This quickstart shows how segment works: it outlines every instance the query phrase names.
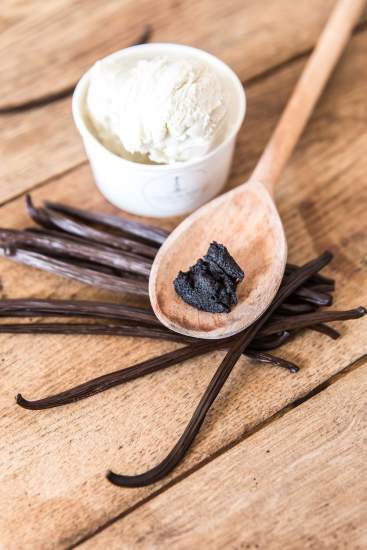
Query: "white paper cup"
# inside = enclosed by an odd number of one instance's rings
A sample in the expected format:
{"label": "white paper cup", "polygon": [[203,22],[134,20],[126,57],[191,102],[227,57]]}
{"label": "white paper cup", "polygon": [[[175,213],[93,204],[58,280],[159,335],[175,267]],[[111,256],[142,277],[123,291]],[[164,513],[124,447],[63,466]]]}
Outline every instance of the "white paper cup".
{"label": "white paper cup", "polygon": [[227,130],[219,145],[206,155],[192,161],[163,165],[151,164],[141,164],[124,159],[108,150],[97,138],[86,115],[86,95],[89,83],[90,71],[86,72],[79,81],[73,95],[72,107],[74,120],[83,140],[86,153],[89,159],[97,185],[101,192],[111,203],[126,211],[143,216],[162,217],[185,214],[197,208],[215,196],[223,187],[227,179],[231,164],[236,137],[245,116],[246,102],[244,89],[236,74],[223,62],[209,53],[188,46],[169,44],[150,43],[131,47],[114,53],[108,58],[121,59],[134,65],[139,59],[149,59],[157,56],[180,57],[197,60],[211,66],[221,81],[227,97],[228,108],[227,119]]}

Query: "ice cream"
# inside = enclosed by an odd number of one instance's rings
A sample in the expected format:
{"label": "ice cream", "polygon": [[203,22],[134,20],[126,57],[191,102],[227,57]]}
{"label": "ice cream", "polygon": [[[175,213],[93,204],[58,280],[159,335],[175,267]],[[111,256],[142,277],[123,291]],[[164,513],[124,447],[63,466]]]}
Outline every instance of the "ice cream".
{"label": "ice cream", "polygon": [[188,161],[202,157],[220,142],[226,132],[226,103],[221,81],[210,67],[193,60],[177,58],[156,57],[148,60],[143,59],[128,67],[117,59],[105,59],[98,62],[92,67],[86,101],[87,113],[98,138],[108,149],[121,156],[138,162],[171,163]]}

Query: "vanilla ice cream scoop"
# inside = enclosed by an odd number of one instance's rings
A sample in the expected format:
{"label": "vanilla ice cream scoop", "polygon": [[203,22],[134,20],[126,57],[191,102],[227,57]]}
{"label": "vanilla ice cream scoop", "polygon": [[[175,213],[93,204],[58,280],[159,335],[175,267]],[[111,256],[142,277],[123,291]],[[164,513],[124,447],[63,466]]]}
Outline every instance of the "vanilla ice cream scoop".
{"label": "vanilla ice cream scoop", "polygon": [[156,57],[148,60],[142,59],[133,66],[127,67],[116,59],[107,59],[97,62],[92,69],[87,96],[87,112],[98,137],[105,146],[120,156],[139,162],[171,163],[188,161],[204,156],[220,142],[226,132],[226,104],[221,82],[215,73],[210,67],[196,61],[187,59],[170,59],[166,57]]}

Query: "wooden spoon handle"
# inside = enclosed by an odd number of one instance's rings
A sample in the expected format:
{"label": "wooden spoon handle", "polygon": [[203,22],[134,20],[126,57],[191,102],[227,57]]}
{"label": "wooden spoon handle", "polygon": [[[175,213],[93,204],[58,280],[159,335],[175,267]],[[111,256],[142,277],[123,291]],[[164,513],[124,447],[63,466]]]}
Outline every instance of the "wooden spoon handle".
{"label": "wooden spoon handle", "polygon": [[297,142],[332,71],[343,51],[350,37],[352,30],[359,18],[365,4],[365,0],[338,0],[320,37],[314,50],[309,59],[297,84],[275,129],[253,173],[252,178],[260,181],[272,192]]}

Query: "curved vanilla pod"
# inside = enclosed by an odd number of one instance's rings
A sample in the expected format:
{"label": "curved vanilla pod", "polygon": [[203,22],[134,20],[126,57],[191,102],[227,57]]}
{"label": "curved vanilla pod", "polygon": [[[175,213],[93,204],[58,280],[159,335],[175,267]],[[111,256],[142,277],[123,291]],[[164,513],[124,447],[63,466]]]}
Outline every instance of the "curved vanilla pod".
{"label": "curved vanilla pod", "polygon": [[236,339],[222,361],[199,402],[186,428],[176,444],[163,461],[153,468],[145,473],[131,476],[118,474],[111,471],[107,472],[107,479],[115,485],[127,487],[141,487],[156,482],[169,474],[183,458],[193,442],[202,425],[208,412],[233,369],[239,358],[274,311],[284,300],[305,282],[310,275],[316,273],[332,259],[332,254],[327,250],[320,256],[301,267],[289,276],[284,286],[280,288],[271,305],[255,323],[243,331]]}
{"label": "curved vanilla pod", "polygon": [[25,399],[20,393],[16,397],[17,404],[26,409],[39,410],[60,406],[80,400],[141,376],[166,368],[211,351],[213,346],[210,342],[206,342],[187,346],[167,353],[158,357],[152,358],[127,368],[121,369],[112,373],[106,374],[58,394],[41,399],[32,401]]}

